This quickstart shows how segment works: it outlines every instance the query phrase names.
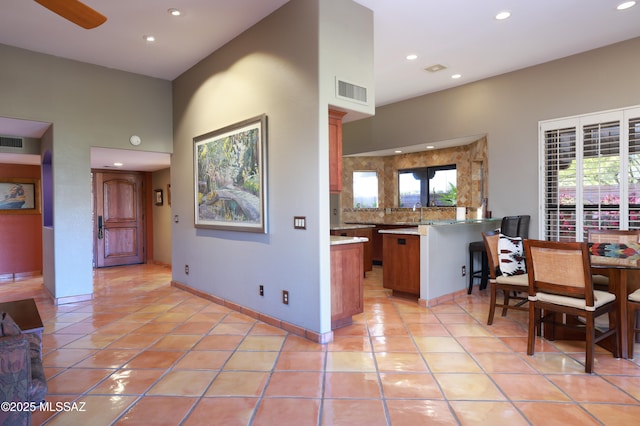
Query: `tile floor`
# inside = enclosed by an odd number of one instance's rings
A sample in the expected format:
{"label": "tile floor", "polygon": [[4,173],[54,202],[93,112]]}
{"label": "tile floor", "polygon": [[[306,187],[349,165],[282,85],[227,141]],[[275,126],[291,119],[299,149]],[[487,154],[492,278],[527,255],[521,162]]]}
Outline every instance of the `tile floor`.
{"label": "tile floor", "polygon": [[170,270],[154,264],[96,270],[94,300],[55,307],[46,296],[39,278],[0,284],[0,302],[35,296],[44,324],[44,361],[49,387],[48,402],[78,411],[45,410],[33,413],[32,424],[69,425],[371,425],[449,424],[454,425],[632,425],[640,420],[640,361],[614,359],[608,351],[598,351],[594,374],[586,375],[583,368],[583,345],[568,342],[540,340],[535,357],[526,356],[526,316],[516,311],[486,327],[488,292],[475,289],[473,295],[429,309],[419,307],[415,302],[392,297],[381,286],[381,267],[366,274],[365,312],[355,318],[355,324],[336,331],[334,343],[319,345],[169,286]]}

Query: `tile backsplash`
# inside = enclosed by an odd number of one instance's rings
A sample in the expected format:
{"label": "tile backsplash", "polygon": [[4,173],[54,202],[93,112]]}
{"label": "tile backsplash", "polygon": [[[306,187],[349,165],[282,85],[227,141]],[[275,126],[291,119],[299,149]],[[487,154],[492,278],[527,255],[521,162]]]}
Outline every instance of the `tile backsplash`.
{"label": "tile backsplash", "polygon": [[[398,170],[421,167],[456,164],[458,207],[467,207],[466,218],[476,218],[476,209],[481,206],[483,196],[487,193],[488,169],[486,136],[474,142],[463,146],[388,156],[343,156],[343,189],[339,197],[340,222],[393,223],[419,221],[420,212],[411,208],[398,208]],[[353,208],[353,171],[376,171],[378,175],[378,208]],[[456,207],[423,207],[422,216],[423,220],[439,220],[456,219]]]}

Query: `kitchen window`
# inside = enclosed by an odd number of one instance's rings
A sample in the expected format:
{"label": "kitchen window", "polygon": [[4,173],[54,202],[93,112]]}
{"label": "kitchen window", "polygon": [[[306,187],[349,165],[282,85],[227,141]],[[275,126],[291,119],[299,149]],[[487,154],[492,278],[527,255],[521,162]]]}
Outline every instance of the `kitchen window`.
{"label": "kitchen window", "polygon": [[353,171],[353,208],[378,208],[378,176],[377,171]]}
{"label": "kitchen window", "polygon": [[398,170],[399,198],[399,207],[412,207],[420,203],[422,207],[433,206],[455,206],[457,203],[457,175],[456,164],[450,165],[426,167]]}

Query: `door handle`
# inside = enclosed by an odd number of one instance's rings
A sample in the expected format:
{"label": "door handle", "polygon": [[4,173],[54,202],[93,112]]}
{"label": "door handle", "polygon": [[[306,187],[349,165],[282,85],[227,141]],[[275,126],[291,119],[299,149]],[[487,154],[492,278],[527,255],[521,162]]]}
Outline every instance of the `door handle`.
{"label": "door handle", "polygon": [[397,241],[398,245],[406,245],[406,239],[402,238],[399,238]]}
{"label": "door handle", "polygon": [[103,218],[102,216],[98,216],[98,239],[102,239],[103,237]]}

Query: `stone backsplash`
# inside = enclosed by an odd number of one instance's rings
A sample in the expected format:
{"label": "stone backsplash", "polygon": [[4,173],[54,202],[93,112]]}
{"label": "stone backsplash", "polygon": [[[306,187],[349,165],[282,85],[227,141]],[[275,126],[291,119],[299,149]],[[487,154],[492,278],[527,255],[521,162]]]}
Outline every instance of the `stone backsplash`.
{"label": "stone backsplash", "polygon": [[[342,223],[367,223],[378,224],[417,223],[420,221],[420,213],[418,209],[414,212],[412,208],[368,208],[362,209],[346,208],[342,210]],[[422,209],[422,220],[449,220],[456,219],[456,207],[426,207]],[[466,217],[475,218],[475,210],[472,215]]]}
{"label": "stone backsplash", "polygon": [[[466,219],[476,219],[477,208],[481,206],[484,195],[488,193],[487,146],[486,136],[468,145],[388,156],[351,156],[343,157],[343,189],[340,195],[340,222],[386,223],[417,222],[421,216],[418,210],[398,207],[398,170],[421,167],[456,164],[458,197],[457,206],[466,208]],[[353,209],[353,171],[376,171],[378,175],[378,208]],[[423,207],[422,214],[423,220],[447,220],[456,218],[456,207]]]}

